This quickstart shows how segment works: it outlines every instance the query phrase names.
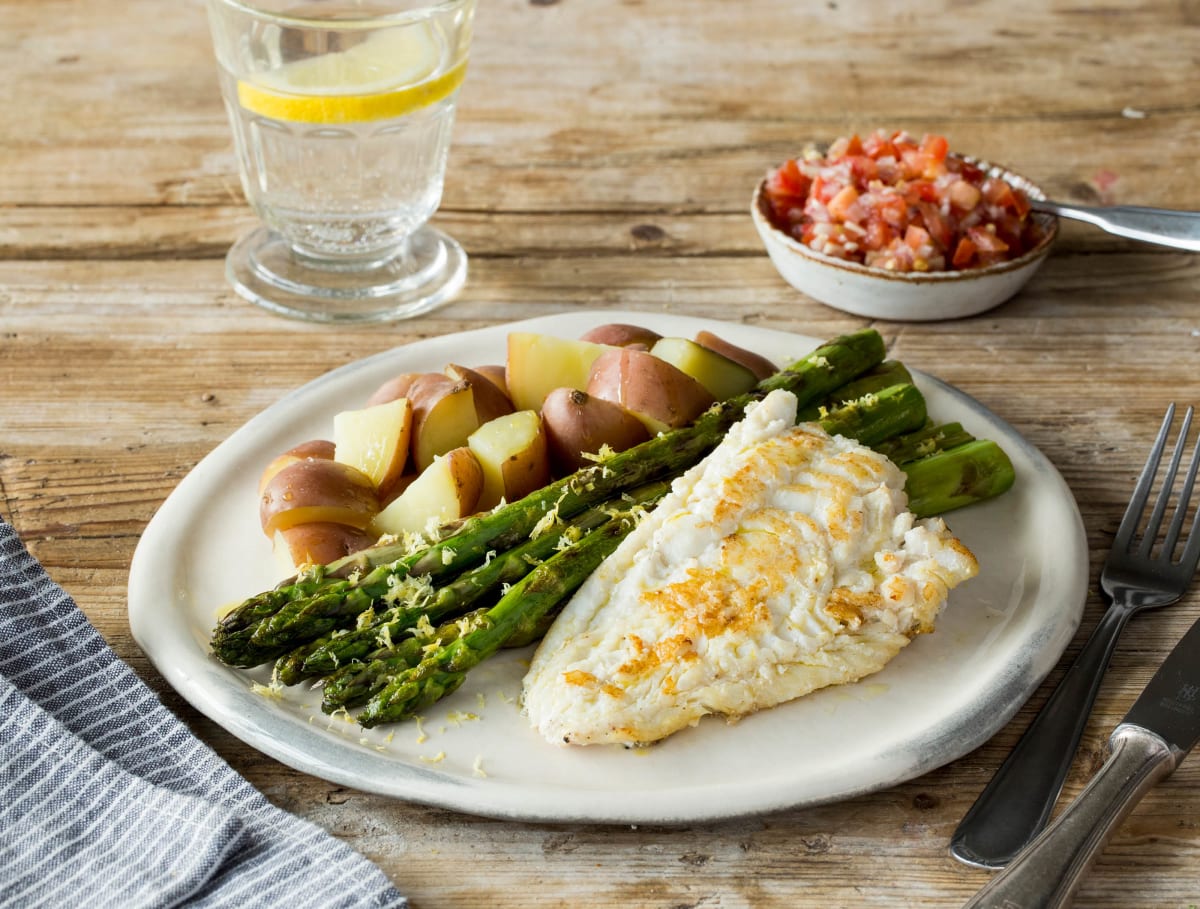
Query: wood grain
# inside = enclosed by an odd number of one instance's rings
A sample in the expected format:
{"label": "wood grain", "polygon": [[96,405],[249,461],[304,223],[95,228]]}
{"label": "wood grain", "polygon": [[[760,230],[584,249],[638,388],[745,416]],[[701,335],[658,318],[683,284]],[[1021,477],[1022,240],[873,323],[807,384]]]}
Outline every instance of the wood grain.
{"label": "wood grain", "polygon": [[[1200,7],[1192,0],[1104,3],[913,0],[905,4],[598,0],[498,0],[481,5],[438,224],[461,239],[471,255],[470,283],[459,300],[425,318],[381,328],[320,327],[279,319],[239,300],[223,281],[223,252],[256,221],[243,202],[200,0],[177,2],[168,16],[151,0],[0,0],[0,100],[12,115],[0,121],[0,511],[114,647],[189,726],[277,804],[317,823],[378,862],[420,909],[435,907],[948,907],[961,905],[988,877],[949,858],[945,846],[957,823],[1061,676],[1104,607],[1092,592],[1079,633],[1047,680],[1006,728],[972,754],[906,784],[841,803],[722,823],[669,828],[504,823],[369,795],[299,774],[237,741],[169,689],[131,638],[124,609],[129,562],[145,524],[182,476],[242,423],[296,386],[361,356],[445,333],[582,307],[690,314],[825,337],[868,323],[802,297],[782,282],[765,257],[746,212],[756,179],[806,143],[879,126],[946,133],[955,148],[1010,165],[1062,199],[1200,209],[1194,162],[1199,120]],[[1121,241],[1084,226],[1066,225],[1053,257],[1019,297],[979,318],[923,324],[877,323],[897,356],[962,388],[1009,421],[1057,466],[1080,504],[1096,574],[1166,402],[1200,402],[1200,257]],[[1089,876],[1076,904],[1107,909],[1187,909],[1200,903],[1200,760],[1194,756],[1140,804]],[[1173,643],[1200,615],[1196,590],[1174,608],[1135,619],[1120,642],[1064,794],[1076,796],[1102,761],[1106,738]]]}

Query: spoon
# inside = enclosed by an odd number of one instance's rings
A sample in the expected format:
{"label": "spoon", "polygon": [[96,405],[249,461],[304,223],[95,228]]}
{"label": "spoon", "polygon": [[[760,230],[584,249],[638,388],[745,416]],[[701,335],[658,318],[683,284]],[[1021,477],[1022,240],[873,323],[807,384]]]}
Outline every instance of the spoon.
{"label": "spoon", "polygon": [[1200,212],[1195,212],[1133,206],[1094,207],[1031,199],[1032,208],[1036,211],[1090,223],[1112,234],[1133,239],[1191,251],[1200,251]]}

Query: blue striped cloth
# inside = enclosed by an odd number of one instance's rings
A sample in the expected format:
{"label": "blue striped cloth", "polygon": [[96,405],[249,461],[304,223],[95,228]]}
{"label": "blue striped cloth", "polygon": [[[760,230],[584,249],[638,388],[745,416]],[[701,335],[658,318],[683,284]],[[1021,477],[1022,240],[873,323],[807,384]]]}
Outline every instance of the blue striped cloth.
{"label": "blue striped cloth", "polygon": [[69,597],[25,549],[12,528],[0,518],[0,906],[164,907],[404,907],[407,903],[376,866],[317,827],[275,807],[189,731],[115,655]]}

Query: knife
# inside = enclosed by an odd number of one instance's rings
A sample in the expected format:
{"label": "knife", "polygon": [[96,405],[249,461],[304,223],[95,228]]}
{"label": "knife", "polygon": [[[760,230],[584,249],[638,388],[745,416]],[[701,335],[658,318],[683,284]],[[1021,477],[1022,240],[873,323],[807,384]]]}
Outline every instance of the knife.
{"label": "knife", "polygon": [[1091,862],[1098,856],[1110,836],[1152,786],[1171,774],[1200,738],[1200,621],[1196,622],[1176,645],[1110,738],[1110,756],[1090,783],[1060,817],[1014,858],[1012,862],[975,896],[962,909],[1051,909],[1069,904]]}

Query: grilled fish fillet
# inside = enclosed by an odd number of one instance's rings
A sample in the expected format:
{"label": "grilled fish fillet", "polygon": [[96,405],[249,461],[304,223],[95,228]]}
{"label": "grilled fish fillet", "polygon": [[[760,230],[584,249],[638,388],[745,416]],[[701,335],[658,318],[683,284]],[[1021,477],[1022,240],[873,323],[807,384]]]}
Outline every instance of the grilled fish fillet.
{"label": "grilled fish fillet", "polygon": [[551,742],[571,744],[620,743],[628,745],[655,742],[714,713],[734,718],[784,702],[826,686],[851,682],[881,670],[915,635],[930,631],[950,589],[978,572],[976,560],[938,518],[918,522],[906,508],[903,472],[882,456],[848,439],[830,436],[814,423],[795,426],[796,398],[777,390],[748,412],[710,456],[676,481],[671,492],[584,584],[557,619],[536,652],[523,684],[523,706],[532,725]]}

